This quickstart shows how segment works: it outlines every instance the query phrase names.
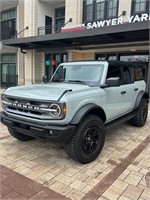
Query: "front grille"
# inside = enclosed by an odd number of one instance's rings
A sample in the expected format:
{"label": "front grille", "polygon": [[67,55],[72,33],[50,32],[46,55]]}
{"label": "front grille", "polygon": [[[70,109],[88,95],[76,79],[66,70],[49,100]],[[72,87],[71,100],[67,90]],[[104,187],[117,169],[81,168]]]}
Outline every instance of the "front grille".
{"label": "front grille", "polygon": [[48,102],[42,102],[36,101],[25,99],[9,97],[5,97],[5,100],[2,100],[2,104],[5,110],[8,112],[14,113],[18,115],[24,115],[29,117],[40,118],[40,116],[47,117],[49,116],[49,110],[46,110],[50,108],[49,107],[50,103]]}

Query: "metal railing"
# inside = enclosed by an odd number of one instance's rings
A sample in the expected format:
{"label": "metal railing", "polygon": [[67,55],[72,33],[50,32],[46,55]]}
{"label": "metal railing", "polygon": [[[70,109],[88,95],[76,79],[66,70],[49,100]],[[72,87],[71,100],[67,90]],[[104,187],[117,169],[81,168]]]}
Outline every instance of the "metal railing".
{"label": "metal railing", "polygon": [[50,25],[38,27],[38,35],[52,34],[61,32],[61,28],[66,26],[69,22],[72,22],[72,18],[70,18],[66,23],[61,25],[61,26],[57,24],[54,25]]}
{"label": "metal railing", "polygon": [[50,25],[46,26],[38,27],[38,35],[43,35],[56,33],[60,32],[62,25],[61,27],[57,25]]}

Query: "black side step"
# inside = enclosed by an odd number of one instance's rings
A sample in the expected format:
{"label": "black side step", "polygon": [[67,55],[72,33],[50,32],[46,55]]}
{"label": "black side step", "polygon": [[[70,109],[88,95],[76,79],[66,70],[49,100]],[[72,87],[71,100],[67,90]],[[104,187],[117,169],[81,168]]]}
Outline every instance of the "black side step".
{"label": "black side step", "polygon": [[134,116],[135,118],[135,113],[131,113],[129,114],[128,114],[113,121],[106,124],[105,123],[105,128],[108,129],[112,128],[118,125],[119,124],[123,123],[133,118]]}

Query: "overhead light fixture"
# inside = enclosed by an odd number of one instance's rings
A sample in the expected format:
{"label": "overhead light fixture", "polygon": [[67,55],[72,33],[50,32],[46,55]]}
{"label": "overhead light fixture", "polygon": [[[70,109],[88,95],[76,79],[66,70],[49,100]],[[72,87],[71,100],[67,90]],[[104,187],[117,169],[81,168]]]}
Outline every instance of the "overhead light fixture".
{"label": "overhead light fixture", "polygon": [[24,49],[21,49],[21,53],[26,54],[28,52]]}
{"label": "overhead light fixture", "polygon": [[131,48],[130,51],[132,52],[136,52],[136,49],[135,48]]}

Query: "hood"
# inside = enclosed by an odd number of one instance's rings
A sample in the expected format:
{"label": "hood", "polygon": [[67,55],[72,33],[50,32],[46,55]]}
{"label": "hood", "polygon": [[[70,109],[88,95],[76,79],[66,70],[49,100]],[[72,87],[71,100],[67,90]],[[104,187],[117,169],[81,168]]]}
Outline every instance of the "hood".
{"label": "hood", "polygon": [[66,90],[75,91],[81,90],[85,90],[90,87],[86,85],[77,84],[57,83],[50,83],[46,84],[39,84],[27,86],[21,86],[11,87],[6,90],[5,90],[4,94],[7,95],[15,97],[19,97],[23,98],[41,100],[52,100],[56,101],[64,94]]}

